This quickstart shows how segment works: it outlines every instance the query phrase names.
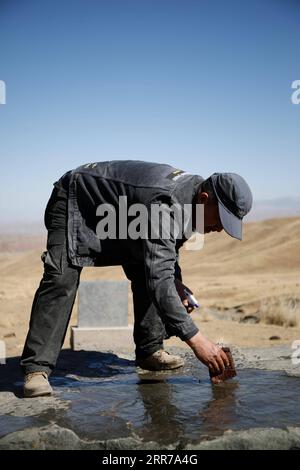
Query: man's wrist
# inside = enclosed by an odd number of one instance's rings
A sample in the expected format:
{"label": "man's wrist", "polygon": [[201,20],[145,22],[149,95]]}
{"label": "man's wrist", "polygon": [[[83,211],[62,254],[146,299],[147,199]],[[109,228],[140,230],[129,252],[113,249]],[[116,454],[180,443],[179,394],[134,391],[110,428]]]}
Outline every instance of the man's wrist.
{"label": "man's wrist", "polygon": [[204,337],[203,336],[200,332],[199,330],[195,335],[190,338],[191,339],[186,340],[186,343],[193,349],[197,347]]}
{"label": "man's wrist", "polygon": [[[195,336],[199,330],[196,326],[192,323],[191,327],[184,333],[186,334],[181,334],[180,338],[181,340],[186,342],[191,338]],[[191,318],[189,318],[189,324],[190,322]]]}

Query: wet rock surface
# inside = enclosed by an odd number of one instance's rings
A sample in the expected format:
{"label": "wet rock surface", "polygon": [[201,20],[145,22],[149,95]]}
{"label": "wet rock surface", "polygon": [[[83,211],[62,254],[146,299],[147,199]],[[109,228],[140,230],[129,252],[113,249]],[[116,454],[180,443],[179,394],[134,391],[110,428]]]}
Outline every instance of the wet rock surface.
{"label": "wet rock surface", "polygon": [[188,350],[172,348],[171,352],[185,357],[186,363],[183,368],[170,372],[149,372],[136,369],[132,353],[121,357],[110,352],[105,353],[63,350],[57,368],[50,380],[55,392],[53,397],[22,398],[22,377],[19,370],[19,358],[8,359],[6,365],[1,366],[0,387],[0,449],[149,449],[272,448],[300,448],[300,411],[297,405],[300,382],[300,365],[292,362],[293,350],[288,346],[275,346],[268,348],[232,349],[238,372],[237,377],[223,384],[212,385],[206,368],[198,362]]}

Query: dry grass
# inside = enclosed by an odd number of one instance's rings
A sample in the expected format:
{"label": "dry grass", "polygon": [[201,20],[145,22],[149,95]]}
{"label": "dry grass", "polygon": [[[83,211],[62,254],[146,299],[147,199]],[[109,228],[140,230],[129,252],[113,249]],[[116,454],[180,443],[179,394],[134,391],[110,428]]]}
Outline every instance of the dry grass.
{"label": "dry grass", "polygon": [[296,298],[291,298],[273,297],[262,300],[259,312],[261,321],[267,324],[277,325],[281,326],[290,327],[294,327],[298,325],[300,318],[300,299]]}

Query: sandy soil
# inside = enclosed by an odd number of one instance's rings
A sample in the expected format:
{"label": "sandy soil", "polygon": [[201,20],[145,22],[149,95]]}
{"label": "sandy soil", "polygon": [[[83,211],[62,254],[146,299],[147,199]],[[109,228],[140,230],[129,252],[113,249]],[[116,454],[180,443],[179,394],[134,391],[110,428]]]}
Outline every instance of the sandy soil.
{"label": "sandy soil", "polygon": [[[216,341],[230,342],[239,346],[266,346],[272,344],[290,343],[296,339],[300,339],[300,317],[297,326],[289,327],[273,325],[240,323],[239,320],[246,315],[259,315],[261,305],[270,302],[270,309],[275,299],[290,299],[296,304],[300,302],[300,218],[286,218],[246,224],[244,242],[235,241],[225,234],[211,234],[206,237],[204,249],[200,251],[187,251],[183,249],[181,253],[181,265],[185,282],[194,292],[201,304],[201,309],[193,313],[196,323],[207,336]],[[0,253],[0,306],[1,310],[0,325],[0,339],[5,339],[8,357],[21,354],[28,326],[32,298],[37,287],[42,273],[41,253],[44,249],[43,244],[35,237],[36,249],[28,251],[16,252],[16,237],[12,237],[13,243],[13,252],[6,252],[11,248],[7,236],[1,247],[7,251]],[[90,268],[83,270],[82,280],[103,279],[125,279],[122,269],[118,267]],[[185,346],[180,340],[173,338],[166,344]],[[129,287],[129,322],[132,322],[132,305]],[[76,306],[72,314],[71,325],[76,325]],[[23,246],[31,246],[31,241],[22,240]],[[69,333],[64,346],[69,348]],[[270,340],[270,336],[276,336],[281,339]]]}

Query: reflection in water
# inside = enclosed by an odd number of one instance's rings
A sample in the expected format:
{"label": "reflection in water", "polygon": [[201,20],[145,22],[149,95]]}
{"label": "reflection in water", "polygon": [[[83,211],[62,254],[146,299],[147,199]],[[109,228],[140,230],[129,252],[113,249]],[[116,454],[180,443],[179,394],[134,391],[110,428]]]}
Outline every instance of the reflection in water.
{"label": "reflection in water", "polygon": [[[138,391],[143,401],[145,413],[140,431],[143,438],[149,440],[154,439],[167,443],[183,440],[196,440],[207,435],[221,434],[237,421],[236,410],[236,397],[235,392],[239,386],[237,382],[230,381],[217,385],[213,385],[207,382],[203,384],[191,378],[176,378],[159,379],[141,374]],[[207,392],[210,396],[207,402]]]}
{"label": "reflection in water", "polygon": [[212,399],[208,401],[203,410],[200,410],[200,415],[202,419],[202,430],[203,434],[211,435],[213,433],[220,434],[226,430],[230,429],[238,420],[238,403],[237,394],[239,387],[239,383],[235,381],[228,381],[217,385],[212,385]]}
{"label": "reflection in water", "polygon": [[173,404],[172,387],[166,380],[157,380],[142,378],[139,383],[138,390],[139,393],[144,405],[145,413],[143,419],[141,432],[142,436],[146,441],[153,440],[153,436],[155,435],[157,440],[164,442],[174,442],[180,439],[183,433],[183,425],[178,418],[179,411],[174,402]]}

